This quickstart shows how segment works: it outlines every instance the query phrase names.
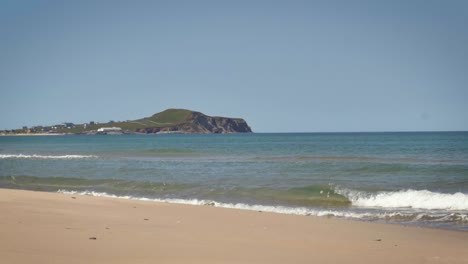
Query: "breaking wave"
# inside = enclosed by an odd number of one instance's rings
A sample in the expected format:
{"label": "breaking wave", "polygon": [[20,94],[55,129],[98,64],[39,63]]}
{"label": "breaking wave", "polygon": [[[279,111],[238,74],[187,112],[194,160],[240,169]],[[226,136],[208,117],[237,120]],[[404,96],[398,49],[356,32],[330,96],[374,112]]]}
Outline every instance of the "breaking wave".
{"label": "breaking wave", "polygon": [[[277,206],[261,205],[252,205],[241,203],[224,203],[211,200],[189,199],[181,199],[167,198],[163,199],[155,198],[149,198],[126,195],[127,196],[119,196],[103,192],[85,191],[57,190],[58,193],[77,195],[85,195],[90,196],[122,199],[161,202],[179,204],[196,205],[220,207],[224,208],[248,210],[255,211],[266,212],[295,215],[318,216],[331,216],[353,218],[360,218],[371,217],[372,215],[368,213],[348,212],[347,211],[311,209],[312,208],[298,207]],[[382,217],[386,217],[388,215],[382,215]]]}
{"label": "breaking wave", "polygon": [[351,219],[368,220],[400,221],[409,223],[416,222],[440,222],[438,223],[449,222],[463,224],[468,223],[468,214],[457,212],[448,213],[444,212],[427,212],[405,211],[406,210],[388,212],[380,210],[369,211],[341,210],[336,210],[324,208],[291,207],[285,206],[253,205],[242,203],[224,203],[211,200],[189,199],[184,199],[164,198],[166,199],[140,197],[127,195],[128,196],[119,196],[103,192],[85,191],[58,190],[58,193],[77,195],[84,195],[100,197],[134,200],[159,202],[190,205],[209,206],[253,211],[274,213],[283,214],[309,216],[347,218]]}
{"label": "breaking wave", "polygon": [[350,200],[353,206],[366,207],[395,208],[408,208],[434,210],[468,210],[468,195],[460,192],[449,194],[451,193],[443,193],[433,192],[426,190],[414,190],[410,189],[393,192],[386,192],[370,193],[346,189],[336,188],[335,192],[346,197]]}
{"label": "breaking wave", "polygon": [[30,155],[20,154],[0,154],[0,159],[62,159],[82,159],[97,158],[97,156],[93,155],[40,155],[34,154]]}

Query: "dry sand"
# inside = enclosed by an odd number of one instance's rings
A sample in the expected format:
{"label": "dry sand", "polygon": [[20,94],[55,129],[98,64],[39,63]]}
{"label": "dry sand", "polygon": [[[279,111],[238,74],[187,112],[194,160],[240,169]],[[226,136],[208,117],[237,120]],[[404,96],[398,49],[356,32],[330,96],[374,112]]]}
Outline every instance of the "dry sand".
{"label": "dry sand", "polygon": [[60,194],[0,189],[0,263],[162,263],[468,263],[468,232],[442,230],[313,217],[285,215],[201,206],[195,206]]}

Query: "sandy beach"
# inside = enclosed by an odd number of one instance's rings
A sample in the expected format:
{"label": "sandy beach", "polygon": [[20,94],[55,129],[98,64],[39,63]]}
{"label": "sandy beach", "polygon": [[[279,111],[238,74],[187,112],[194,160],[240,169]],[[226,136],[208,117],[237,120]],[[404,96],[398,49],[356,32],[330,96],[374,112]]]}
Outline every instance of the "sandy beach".
{"label": "sandy beach", "polygon": [[468,232],[413,227],[314,217],[285,215],[203,206],[195,206],[40,192],[0,189],[0,254],[2,263],[282,263],[468,263]]}

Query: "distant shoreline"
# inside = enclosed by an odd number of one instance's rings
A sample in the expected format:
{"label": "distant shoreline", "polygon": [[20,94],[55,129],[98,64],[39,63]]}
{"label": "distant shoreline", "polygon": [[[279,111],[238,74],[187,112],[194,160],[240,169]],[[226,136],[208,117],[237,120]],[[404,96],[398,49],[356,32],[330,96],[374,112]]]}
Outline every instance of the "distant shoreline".
{"label": "distant shoreline", "polygon": [[68,134],[58,133],[19,133],[17,134],[0,134],[0,136],[61,136],[66,135]]}
{"label": "distant shoreline", "polygon": [[[154,135],[177,134],[217,134],[215,133],[195,133],[175,131],[174,132],[166,131],[167,132],[151,133],[125,132],[121,133],[16,133],[10,133],[6,134],[4,133],[0,133],[0,137],[17,136],[64,136],[87,135]],[[377,131],[369,132],[365,131],[363,132],[249,132],[245,134],[253,134],[251,133],[260,134],[385,134],[404,133],[408,134],[421,133],[468,133],[468,131],[385,131]],[[239,132],[235,132],[231,133],[224,133],[227,134],[243,134],[245,133]]]}
{"label": "distant shoreline", "polygon": [[165,111],[146,117],[135,120],[117,121],[112,120],[106,123],[100,123],[92,121],[88,123],[76,124],[69,122],[65,122],[60,124],[44,126],[42,125],[30,127],[24,125],[22,129],[4,130],[0,130],[0,134],[6,135],[11,134],[20,136],[24,135],[29,136],[30,134],[45,135],[49,135],[49,133],[66,135],[71,134],[77,135],[86,134],[115,134],[120,133],[127,134],[140,133],[145,134],[168,133],[245,133],[253,132],[245,120],[241,118],[234,118],[215,116],[208,116],[200,112],[184,109],[166,109]]}
{"label": "distant shoreline", "polygon": [[[171,131],[165,131],[154,133],[148,133],[130,132],[126,131],[128,132],[107,132],[103,133],[99,132],[93,133],[32,133],[4,134],[0,134],[0,136],[8,137],[9,136],[27,136],[25,137],[32,136],[80,136],[107,135],[163,135],[186,134],[218,134],[216,133],[201,133],[193,132]],[[225,134],[245,134],[242,132],[230,132],[228,133],[222,133]],[[254,133],[252,132],[246,132],[249,133]]]}

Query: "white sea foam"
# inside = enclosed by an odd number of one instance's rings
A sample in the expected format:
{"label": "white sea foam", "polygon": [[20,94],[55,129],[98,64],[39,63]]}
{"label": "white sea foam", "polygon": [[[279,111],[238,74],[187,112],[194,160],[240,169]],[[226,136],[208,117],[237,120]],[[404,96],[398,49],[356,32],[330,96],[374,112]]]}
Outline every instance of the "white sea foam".
{"label": "white sea foam", "polygon": [[[370,219],[374,220],[383,219],[390,219],[394,217],[410,217],[414,216],[414,212],[384,212],[380,211],[370,212],[361,212],[350,210],[338,210],[316,209],[301,207],[272,206],[262,205],[252,205],[241,203],[225,203],[209,200],[187,199],[171,199],[173,198],[161,199],[157,198],[153,199],[141,197],[129,196],[119,196],[103,192],[85,191],[79,191],[59,190],[58,192],[60,193],[76,195],[85,195],[101,197],[147,201],[181,204],[207,206],[211,206],[225,208],[245,210],[283,214],[308,216],[331,217],[358,219]],[[467,215],[457,215],[458,218],[462,217],[463,222],[467,219]],[[426,214],[420,214],[421,218]],[[439,216],[442,217],[447,214],[443,214]]]}
{"label": "white sea foam", "polygon": [[0,159],[82,159],[97,158],[97,156],[93,155],[40,155],[34,154],[30,155],[20,154],[0,154]]}
{"label": "white sea foam", "polygon": [[468,210],[468,194],[464,194],[459,192],[450,194],[451,193],[443,193],[433,192],[426,190],[403,190],[395,192],[380,192],[375,194],[371,194],[366,192],[361,192],[353,190],[336,188],[335,192],[346,197],[351,201],[353,206],[366,207],[397,208],[408,208],[434,210]]}

